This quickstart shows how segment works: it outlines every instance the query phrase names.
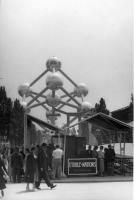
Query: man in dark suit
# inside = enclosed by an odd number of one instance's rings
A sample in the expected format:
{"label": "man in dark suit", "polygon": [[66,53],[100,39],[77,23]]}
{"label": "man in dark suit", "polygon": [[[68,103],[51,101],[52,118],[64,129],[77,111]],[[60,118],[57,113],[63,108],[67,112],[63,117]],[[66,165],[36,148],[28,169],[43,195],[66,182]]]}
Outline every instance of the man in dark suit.
{"label": "man in dark suit", "polygon": [[40,186],[39,188],[42,179],[44,179],[48,187],[50,187],[52,189],[56,187],[56,185],[52,185],[54,184],[50,181],[48,173],[48,156],[46,150],[47,150],[47,146],[44,142],[41,147],[38,147],[38,157],[37,161],[38,163],[39,177],[39,181],[35,183],[35,187],[38,189],[40,189]]}
{"label": "man in dark suit", "polygon": [[92,154],[91,145],[89,145],[87,150],[85,152],[85,158],[92,158]]}
{"label": "man in dark suit", "polygon": [[13,182],[16,183],[16,182],[20,183],[21,181],[21,173],[23,166],[23,162],[22,157],[19,152],[19,148],[17,147],[16,147],[14,152],[11,157],[11,162],[12,174]]}
{"label": "man in dark suit", "polygon": [[107,156],[108,171],[108,175],[112,175],[113,177],[114,173],[114,168],[115,154],[114,147],[113,149],[111,145],[108,145]]}

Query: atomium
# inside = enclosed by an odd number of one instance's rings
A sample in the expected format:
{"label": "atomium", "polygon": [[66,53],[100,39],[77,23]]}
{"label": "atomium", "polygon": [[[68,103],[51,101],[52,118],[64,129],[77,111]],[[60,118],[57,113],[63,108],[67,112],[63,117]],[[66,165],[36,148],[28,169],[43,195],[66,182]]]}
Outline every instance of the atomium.
{"label": "atomium", "polygon": [[61,78],[60,74],[59,74],[56,72],[50,75],[46,78],[46,85],[49,89],[53,90],[57,90],[61,87],[63,86],[63,82]]}
{"label": "atomium", "polygon": [[[21,103],[24,108],[26,114],[30,112],[31,109],[35,108],[40,106],[43,109],[45,109],[46,115],[51,121],[52,116],[56,116],[56,115],[57,112],[61,115],[57,115],[58,116],[62,115],[66,115],[67,122],[65,123],[64,123],[66,128],[68,126],[76,120],[80,121],[81,117],[83,116],[84,112],[88,112],[92,107],[90,103],[83,100],[88,94],[88,87],[83,83],[76,84],[66,73],[61,70],[61,63],[59,59],[55,57],[51,57],[53,58],[49,58],[46,62],[46,70],[42,73],[29,84],[27,83],[23,84],[18,87],[18,92],[21,97],[22,97],[22,101]],[[63,78],[68,79],[69,83],[73,85],[72,91],[68,91],[63,83]],[[45,80],[46,85],[44,87],[44,78],[42,81],[42,85],[41,83],[41,79],[46,75],[44,74],[49,73]],[[39,80],[40,82],[40,86],[41,88],[39,90],[39,86],[35,88],[33,87]],[[50,123],[55,123],[53,119]],[[38,92],[36,91],[37,89],[38,87]],[[31,88],[32,85],[32,90]],[[27,97],[27,102],[26,100]]]}
{"label": "atomium", "polygon": [[18,92],[21,97],[24,97],[22,96],[28,97],[31,93],[31,89],[28,83],[25,83],[21,85],[18,87]]}
{"label": "atomium", "polygon": [[46,97],[46,102],[49,106],[53,107],[57,107],[60,103],[60,97],[57,95],[52,96],[52,94],[48,94]]}
{"label": "atomium", "polygon": [[27,107],[27,102],[23,101],[19,103],[23,106],[24,109],[28,108]]}
{"label": "atomium", "polygon": [[87,84],[81,83],[79,84],[78,85],[78,86],[74,88],[74,92],[76,96],[80,97],[85,96],[83,97],[87,96],[88,92],[88,89],[86,85]]}
{"label": "atomium", "polygon": [[89,102],[85,101],[84,103],[83,101],[80,108],[81,112],[88,112],[92,107],[92,106]]}
{"label": "atomium", "polygon": [[47,69],[52,72],[54,71],[52,70],[59,71],[57,70],[61,69],[61,64],[60,59],[59,61],[57,57],[51,57],[53,58],[49,58],[46,63]]}

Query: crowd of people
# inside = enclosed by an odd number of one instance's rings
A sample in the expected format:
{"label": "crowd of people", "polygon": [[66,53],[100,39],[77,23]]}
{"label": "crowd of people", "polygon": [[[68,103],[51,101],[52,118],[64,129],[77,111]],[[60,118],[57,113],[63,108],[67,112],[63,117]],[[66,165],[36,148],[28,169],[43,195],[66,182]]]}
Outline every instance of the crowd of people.
{"label": "crowd of people", "polygon": [[[25,149],[16,147],[12,149],[7,148],[7,147],[0,149],[0,184],[1,196],[4,196],[4,191],[3,191],[6,186],[5,184],[8,176],[9,181],[15,183],[26,182],[26,189],[27,191],[31,190],[40,189],[40,185],[42,178],[50,189],[52,189],[57,186],[53,184],[52,179],[60,179],[62,174],[62,163],[63,159],[62,159],[64,154],[62,149],[57,145],[55,146],[51,144],[47,145],[46,143],[41,144],[43,145],[38,145],[34,146],[30,149]],[[110,175],[114,175],[114,170],[115,152],[113,146],[109,144],[107,149],[102,146],[96,146],[92,147],[89,145],[87,150],[82,151],[78,157],[85,158],[97,158],[97,168],[99,176]],[[32,188],[29,187],[32,182]]]}
{"label": "crowd of people", "polygon": [[97,160],[97,167],[98,175],[101,176],[108,175],[113,176],[114,174],[114,168],[115,154],[114,145],[113,147],[110,143],[108,146],[108,147],[98,146],[100,147],[96,146],[93,147],[89,145],[87,150],[80,151],[82,152],[80,153],[79,157],[86,158],[96,158]]}
{"label": "crowd of people", "polygon": [[41,180],[44,179],[45,182],[49,188],[53,189],[53,188],[57,186],[53,184],[51,179],[59,178],[61,177],[62,169],[62,164],[63,150],[57,145],[55,146],[51,144],[47,145],[48,144],[44,143],[41,145],[34,146],[30,149],[25,149],[25,152],[22,147],[21,149],[17,147],[13,148],[15,149],[10,149],[6,147],[0,149],[0,188],[2,197],[4,195],[4,191],[2,191],[6,188],[5,181],[6,183],[7,174],[10,182],[17,183],[26,182],[26,190],[29,191],[30,189],[30,183],[32,183],[32,190],[38,189],[42,189],[40,187]]}

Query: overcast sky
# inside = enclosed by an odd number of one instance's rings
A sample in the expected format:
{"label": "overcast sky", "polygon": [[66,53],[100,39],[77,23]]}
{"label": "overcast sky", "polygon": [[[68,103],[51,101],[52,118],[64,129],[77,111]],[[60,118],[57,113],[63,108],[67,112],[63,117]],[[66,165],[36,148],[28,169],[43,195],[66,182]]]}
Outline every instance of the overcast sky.
{"label": "overcast sky", "polygon": [[86,98],[93,106],[103,97],[106,101],[107,108],[111,111],[120,108],[129,104],[132,91],[132,0],[0,0],[0,77],[4,78],[0,80],[0,85],[5,85],[9,97],[16,98],[20,98],[17,91],[18,86],[25,82],[31,82],[46,69],[45,63],[48,58],[52,56],[58,57],[62,63],[62,70],[77,83],[85,82],[89,89],[89,93]]}

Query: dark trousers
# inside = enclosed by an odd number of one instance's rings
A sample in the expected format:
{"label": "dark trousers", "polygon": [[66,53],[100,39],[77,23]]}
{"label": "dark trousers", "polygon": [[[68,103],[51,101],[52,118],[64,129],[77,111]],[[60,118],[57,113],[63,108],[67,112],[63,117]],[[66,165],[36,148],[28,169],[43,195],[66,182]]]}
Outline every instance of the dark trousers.
{"label": "dark trousers", "polygon": [[39,181],[37,181],[35,182],[35,186],[37,189],[40,185],[42,179],[45,180],[46,183],[49,188],[50,186],[51,188],[52,184],[49,178],[48,172],[46,170],[42,170],[44,171],[39,172]]}
{"label": "dark trousers", "polygon": [[21,181],[21,169],[19,169],[13,168],[12,171],[12,175],[13,183],[20,183]]}
{"label": "dark trousers", "polygon": [[105,176],[107,174],[108,166],[107,161],[108,160],[104,159],[104,170]]}
{"label": "dark trousers", "polygon": [[111,161],[109,162],[108,163],[108,168],[107,172],[108,170],[108,175],[112,175],[113,177],[114,173],[114,163],[115,162]]}

